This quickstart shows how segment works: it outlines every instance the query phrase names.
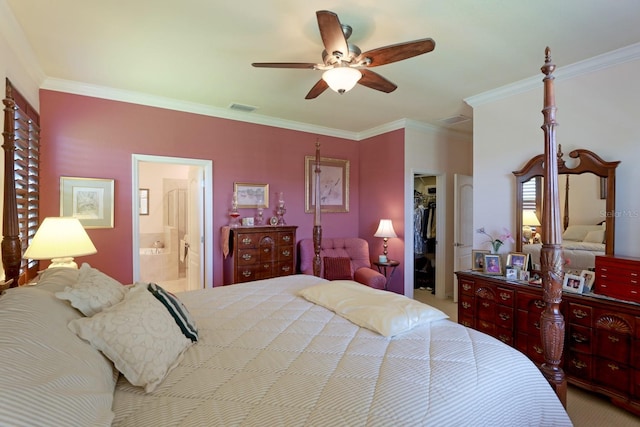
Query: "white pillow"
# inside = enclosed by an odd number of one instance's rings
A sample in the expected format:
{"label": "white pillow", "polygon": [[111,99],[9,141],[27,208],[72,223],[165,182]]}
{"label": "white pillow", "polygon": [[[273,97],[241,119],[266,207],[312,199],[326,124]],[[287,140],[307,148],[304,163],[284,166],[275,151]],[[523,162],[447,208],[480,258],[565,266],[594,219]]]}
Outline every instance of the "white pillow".
{"label": "white pillow", "polygon": [[144,387],[146,392],[152,392],[164,379],[168,372],[176,366],[181,359],[183,352],[193,343],[182,332],[169,312],[147,289],[147,284],[141,283],[130,288],[122,302],[108,308],[89,318],[80,318],[69,323],[69,328],[107,356],[131,384]]}
{"label": "white pillow", "polygon": [[48,268],[39,272],[35,280],[36,284],[34,285],[39,289],[45,289],[54,292],[63,291],[68,286],[72,286],[77,282],[79,275],[79,269],[71,268]]}
{"label": "white pillow", "polygon": [[79,271],[77,282],[72,286],[66,287],[64,291],[55,293],[56,297],[70,301],[72,306],[78,309],[86,316],[92,316],[106,308],[114,305],[118,303],[123,299],[127,289],[119,282],[98,270],[93,268],[88,263],[83,263]]}
{"label": "white pillow", "polygon": [[67,303],[56,298],[51,291],[39,289],[36,285],[9,289],[0,299],[0,403],[0,424],[15,426],[110,426],[114,417],[112,410],[113,396],[118,373],[111,362],[98,351],[72,333],[67,326],[70,321],[81,318],[82,314]]}
{"label": "white pillow", "polygon": [[562,236],[563,240],[579,241],[583,241],[589,231],[598,231],[603,229],[600,225],[572,225],[567,227]]}
{"label": "white pillow", "polygon": [[603,243],[605,238],[605,231],[603,230],[599,230],[595,231],[590,231],[588,232],[583,240],[583,242],[596,243]]}
{"label": "white pillow", "polygon": [[298,294],[311,302],[329,309],[357,325],[371,330],[385,336],[393,336],[407,331],[416,326],[439,320],[449,318],[446,314],[437,309],[404,296],[390,292],[374,289],[353,281],[337,280],[329,283],[317,285],[302,289]]}

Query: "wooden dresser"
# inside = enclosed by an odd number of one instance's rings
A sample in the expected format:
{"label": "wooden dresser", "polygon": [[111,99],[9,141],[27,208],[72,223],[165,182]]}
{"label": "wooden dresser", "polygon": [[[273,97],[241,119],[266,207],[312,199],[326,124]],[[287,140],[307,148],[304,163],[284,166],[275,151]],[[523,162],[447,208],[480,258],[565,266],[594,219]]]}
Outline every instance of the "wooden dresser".
{"label": "wooden dresser", "polygon": [[[562,366],[570,383],[608,396],[614,404],[640,415],[640,304],[619,300],[596,294],[575,294],[564,292],[561,308],[566,324],[565,343]],[[518,349],[539,365],[544,362],[540,334],[540,316],[545,307],[540,286],[508,280],[503,276],[490,276],[474,271],[457,272],[459,292],[458,321],[466,326],[485,332]]]}
{"label": "wooden dresser", "polygon": [[243,227],[231,228],[229,235],[229,254],[224,261],[224,285],[295,274],[295,260],[296,226],[256,226],[254,227]]}

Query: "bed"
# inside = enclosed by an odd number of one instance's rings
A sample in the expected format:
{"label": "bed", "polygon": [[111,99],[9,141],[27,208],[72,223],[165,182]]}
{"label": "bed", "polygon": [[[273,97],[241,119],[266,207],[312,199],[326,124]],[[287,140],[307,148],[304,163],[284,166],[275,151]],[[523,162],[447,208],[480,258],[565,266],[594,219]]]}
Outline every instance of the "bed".
{"label": "bed", "polygon": [[[314,425],[385,426],[450,425],[488,426],[507,425],[568,426],[572,424],[552,383],[526,356],[496,339],[448,320],[440,310],[394,293],[372,289],[349,280],[329,281],[319,277],[321,230],[319,206],[314,216],[315,275],[297,275],[170,295],[153,283],[122,284],[85,263],[78,270],[63,268],[48,269],[41,273],[35,285],[9,288],[0,298],[0,418],[3,425],[182,426],[291,426]],[[316,143],[316,175],[318,179],[320,152]]]}
{"label": "bed", "polygon": [[[595,257],[599,255],[605,255],[605,245],[604,241],[605,229],[604,225],[574,225],[566,228],[562,235],[562,248],[564,257],[566,261],[564,268],[565,271],[576,271],[578,272],[595,268]],[[526,244],[522,246],[522,252],[530,255],[531,263],[540,265],[540,253],[542,244],[538,243]]]}

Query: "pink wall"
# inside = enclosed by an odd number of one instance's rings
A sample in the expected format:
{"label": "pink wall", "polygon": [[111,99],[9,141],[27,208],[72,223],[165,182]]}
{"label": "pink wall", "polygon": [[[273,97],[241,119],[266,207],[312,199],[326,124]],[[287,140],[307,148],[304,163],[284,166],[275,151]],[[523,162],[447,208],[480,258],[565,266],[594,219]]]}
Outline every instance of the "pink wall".
{"label": "pink wall", "polygon": [[381,218],[391,219],[398,238],[391,238],[388,242],[388,257],[401,262],[388,285],[388,289],[398,293],[404,293],[404,190],[404,130],[398,130],[370,138],[359,142],[360,170],[360,179],[361,185],[359,202],[360,206],[360,212],[359,235],[369,241],[371,256],[374,258],[383,253],[383,240],[373,236]]}
{"label": "pink wall", "polygon": [[[287,224],[299,226],[297,238],[311,237],[314,215],[304,213],[304,155],[314,155],[316,137],[320,140],[323,156],[350,160],[350,213],[323,214],[323,236],[330,237],[357,235],[360,228],[360,176],[360,155],[379,166],[366,168],[375,172],[364,174],[367,188],[370,177],[377,186],[386,181],[379,173],[385,169],[379,158],[388,166],[391,159],[360,150],[359,142],[188,113],[45,90],[40,91],[40,109],[42,133],[41,182],[41,216],[59,216],[59,176],[106,178],[115,179],[115,227],[111,229],[89,229],[89,234],[98,250],[96,255],[78,258],[78,262],[87,262],[124,283],[132,282],[132,223],[131,217],[132,153],[213,160],[214,206],[214,285],[222,284],[222,261],[217,233],[220,227],[228,222],[227,215],[234,181],[268,183],[272,194],[283,190],[287,207]],[[372,223],[379,217],[377,203],[365,202],[367,211],[363,238],[371,234]],[[384,191],[389,196],[401,196],[402,183],[392,191]],[[395,144],[389,154],[401,156],[401,144]],[[400,256],[395,242],[390,242],[394,257]],[[401,223],[394,218],[395,231],[402,232]],[[365,144],[378,147],[378,137]],[[387,138],[382,138],[381,147],[386,150]]]}

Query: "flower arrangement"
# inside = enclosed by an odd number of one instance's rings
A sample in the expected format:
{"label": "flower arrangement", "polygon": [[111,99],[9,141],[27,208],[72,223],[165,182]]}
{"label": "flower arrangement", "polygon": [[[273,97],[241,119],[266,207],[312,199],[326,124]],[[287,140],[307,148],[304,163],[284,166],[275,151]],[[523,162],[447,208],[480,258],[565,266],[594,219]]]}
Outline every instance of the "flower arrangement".
{"label": "flower arrangement", "polygon": [[476,230],[477,233],[486,235],[490,240],[487,242],[490,243],[492,249],[492,253],[497,254],[501,246],[508,241],[509,242],[514,243],[514,240],[509,230],[503,227],[504,233],[496,238],[492,236],[485,231],[484,227],[483,227]]}

